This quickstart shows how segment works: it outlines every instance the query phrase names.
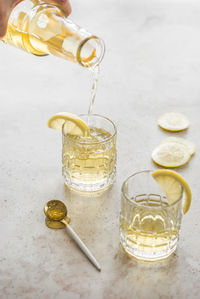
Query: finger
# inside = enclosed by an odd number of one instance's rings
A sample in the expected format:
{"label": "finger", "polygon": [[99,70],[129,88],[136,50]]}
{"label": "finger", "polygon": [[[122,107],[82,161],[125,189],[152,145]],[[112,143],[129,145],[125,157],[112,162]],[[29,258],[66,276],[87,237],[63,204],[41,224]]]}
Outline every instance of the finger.
{"label": "finger", "polygon": [[20,1],[18,0],[13,0],[8,2],[4,2],[4,0],[0,0],[0,39],[2,39],[5,35],[7,30],[7,26],[10,14],[15,5]]}
{"label": "finger", "polygon": [[7,29],[8,16],[7,15],[2,9],[0,12],[0,39],[1,39],[5,36]]}
{"label": "finger", "polygon": [[70,6],[69,0],[54,0],[54,2],[58,3],[64,10],[67,16],[69,16],[71,13],[72,9],[71,8],[71,4]]}
{"label": "finger", "polygon": [[71,13],[72,11],[72,9],[69,1],[67,0],[66,3],[66,13],[68,17]]}
{"label": "finger", "polygon": [[0,23],[0,39],[4,39],[3,38],[5,35],[7,30],[7,26],[5,26],[5,25]]}

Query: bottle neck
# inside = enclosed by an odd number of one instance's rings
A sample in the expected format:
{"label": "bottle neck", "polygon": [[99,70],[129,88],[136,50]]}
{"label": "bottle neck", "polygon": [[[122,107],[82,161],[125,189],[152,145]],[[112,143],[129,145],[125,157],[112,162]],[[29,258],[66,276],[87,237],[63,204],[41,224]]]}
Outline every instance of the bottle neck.
{"label": "bottle neck", "polygon": [[96,36],[92,35],[92,36],[85,38],[80,44],[77,50],[77,54],[76,55],[78,63],[82,66],[87,67],[93,67],[97,65],[99,65],[103,58],[105,53],[105,46],[103,40],[102,40]]}

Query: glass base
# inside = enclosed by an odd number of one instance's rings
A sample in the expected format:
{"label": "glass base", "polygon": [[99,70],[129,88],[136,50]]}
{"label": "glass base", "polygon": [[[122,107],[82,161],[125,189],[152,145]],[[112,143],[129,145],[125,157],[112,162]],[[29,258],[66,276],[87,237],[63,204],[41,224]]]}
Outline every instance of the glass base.
{"label": "glass base", "polygon": [[76,192],[87,194],[96,193],[101,193],[105,191],[112,186],[115,180],[116,175],[115,171],[109,178],[100,179],[102,180],[91,181],[87,182],[78,180],[70,177],[63,171],[63,174],[66,186],[72,190]]}
{"label": "glass base", "polygon": [[174,244],[167,249],[168,250],[153,251],[151,252],[139,250],[128,245],[127,241],[126,240],[122,234],[120,234],[120,241],[123,248],[129,255],[139,260],[148,261],[156,261],[164,259],[168,257],[176,250],[177,246],[177,241],[175,242],[172,243]]}

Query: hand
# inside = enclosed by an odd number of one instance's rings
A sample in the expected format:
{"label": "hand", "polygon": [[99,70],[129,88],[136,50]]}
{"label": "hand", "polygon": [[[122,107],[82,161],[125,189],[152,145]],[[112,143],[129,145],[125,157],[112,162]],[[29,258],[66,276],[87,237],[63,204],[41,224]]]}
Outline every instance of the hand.
{"label": "hand", "polygon": [[[22,1],[16,0],[0,0],[0,39],[3,38],[6,33],[7,29],[7,25],[10,14],[12,10],[15,6],[18,3]],[[67,16],[70,15],[71,11],[71,7],[69,1],[70,0],[45,0],[48,2],[53,2],[58,4],[63,8],[66,13]]]}

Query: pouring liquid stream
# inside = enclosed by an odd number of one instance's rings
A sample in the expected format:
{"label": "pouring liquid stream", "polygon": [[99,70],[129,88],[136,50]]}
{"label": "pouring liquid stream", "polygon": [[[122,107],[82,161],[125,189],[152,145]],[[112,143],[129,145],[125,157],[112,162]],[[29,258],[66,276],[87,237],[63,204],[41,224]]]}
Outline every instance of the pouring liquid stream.
{"label": "pouring liquid stream", "polygon": [[100,69],[99,65],[95,65],[95,66],[90,68],[90,70],[92,73],[93,80],[92,81],[92,85],[91,96],[88,112],[87,124],[89,128],[90,125],[90,117],[92,113],[93,108],[95,100],[97,88],[97,85],[99,77]]}

